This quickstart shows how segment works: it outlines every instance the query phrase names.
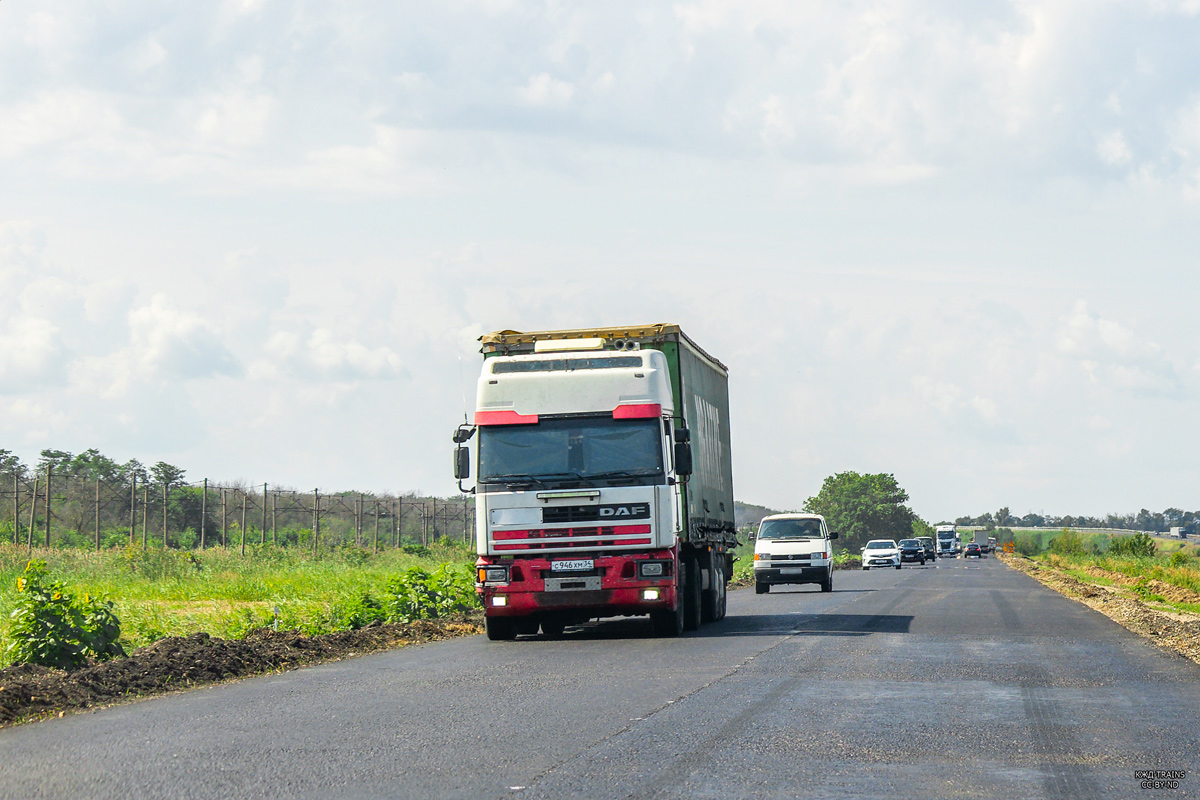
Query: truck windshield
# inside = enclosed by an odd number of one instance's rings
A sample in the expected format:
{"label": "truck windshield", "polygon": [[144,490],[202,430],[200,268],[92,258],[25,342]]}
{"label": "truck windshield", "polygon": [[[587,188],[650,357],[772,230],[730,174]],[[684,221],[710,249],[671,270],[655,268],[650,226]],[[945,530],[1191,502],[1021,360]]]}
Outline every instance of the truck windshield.
{"label": "truck windshield", "polygon": [[659,419],[618,420],[607,417],[544,418],[534,425],[486,426],[480,427],[479,450],[479,482],[485,484],[594,485],[598,482],[653,483],[662,476],[662,425]]}
{"label": "truck windshield", "polygon": [[817,519],[780,519],[776,520],[763,520],[758,535],[758,539],[799,539],[822,538],[820,523]]}

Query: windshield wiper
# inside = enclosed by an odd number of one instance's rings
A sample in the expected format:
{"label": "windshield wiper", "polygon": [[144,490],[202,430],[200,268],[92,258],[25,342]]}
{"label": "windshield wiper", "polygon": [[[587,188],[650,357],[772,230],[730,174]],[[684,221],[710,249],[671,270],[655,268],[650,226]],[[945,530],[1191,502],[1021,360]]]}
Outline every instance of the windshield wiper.
{"label": "windshield wiper", "polygon": [[637,468],[639,469],[617,470],[589,474],[586,478],[593,479],[607,479],[625,477],[643,477],[652,475],[661,474],[661,470],[657,468]]}
{"label": "windshield wiper", "polygon": [[537,485],[543,488],[546,488],[543,478],[525,474],[509,474],[507,475],[492,475],[485,478],[481,478],[481,482],[490,483],[519,484],[524,484]]}
{"label": "windshield wiper", "polygon": [[542,474],[538,476],[538,479],[543,481],[548,480],[561,480],[572,479],[580,481],[589,486],[595,486],[591,479],[593,476],[586,476],[576,471],[564,471],[566,472]]}

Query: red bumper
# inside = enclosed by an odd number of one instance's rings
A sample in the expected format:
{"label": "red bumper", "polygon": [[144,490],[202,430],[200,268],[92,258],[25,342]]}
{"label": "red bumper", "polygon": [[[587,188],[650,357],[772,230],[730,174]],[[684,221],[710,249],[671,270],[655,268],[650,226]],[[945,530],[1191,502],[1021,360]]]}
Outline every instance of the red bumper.
{"label": "red bumper", "polygon": [[[578,579],[592,578],[587,588],[548,590],[546,579],[573,577],[552,572],[551,559],[545,556],[504,558],[479,557],[476,567],[503,566],[508,567],[509,579],[507,583],[476,583],[476,589],[482,600],[486,615],[497,617],[521,617],[550,612],[588,612],[592,616],[644,615],[656,610],[675,609],[677,600],[676,589],[677,562],[674,551],[653,551],[622,555],[606,554],[593,556],[596,569]],[[647,560],[669,562],[669,575],[652,578],[638,578],[638,562]],[[657,599],[646,599],[645,590],[657,590]]]}

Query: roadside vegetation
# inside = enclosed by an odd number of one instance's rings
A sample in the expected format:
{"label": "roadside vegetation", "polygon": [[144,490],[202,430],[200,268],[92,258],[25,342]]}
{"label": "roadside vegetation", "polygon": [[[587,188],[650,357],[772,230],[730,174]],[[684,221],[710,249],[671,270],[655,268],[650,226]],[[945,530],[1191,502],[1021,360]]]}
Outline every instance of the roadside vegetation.
{"label": "roadside vegetation", "polygon": [[1128,535],[1087,534],[1065,529],[1057,532],[1018,532],[1013,538],[1014,551],[1042,568],[1055,571],[1095,590],[1136,599],[1155,610],[1176,614],[1200,616],[1200,545],[1186,541],[1162,540],[1143,533]]}
{"label": "roadside vegetation", "polygon": [[[355,629],[374,623],[403,622],[461,613],[475,604],[469,547],[444,539],[430,546],[410,545],[377,553],[352,545],[314,554],[304,549],[261,546],[249,548],[245,556],[219,548],[197,551],[131,547],[93,551],[69,548],[45,550],[0,544],[0,668],[18,660],[67,667],[81,662],[69,653],[77,651],[93,658],[146,646],[161,639],[202,633],[221,639],[240,639],[256,628],[294,629],[308,636]],[[119,636],[104,638],[79,639],[89,630],[104,630],[104,625],[119,625]],[[57,630],[58,645],[30,641],[47,630]]]}

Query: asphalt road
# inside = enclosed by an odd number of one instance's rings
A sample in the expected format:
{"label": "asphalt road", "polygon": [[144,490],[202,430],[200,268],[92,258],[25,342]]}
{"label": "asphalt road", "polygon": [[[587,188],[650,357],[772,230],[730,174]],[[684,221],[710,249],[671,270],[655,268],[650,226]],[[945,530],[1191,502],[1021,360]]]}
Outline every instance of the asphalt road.
{"label": "asphalt road", "polygon": [[[406,649],[0,730],[0,798],[570,798],[1067,798],[1200,797],[1200,666],[1157,649],[1083,606],[1070,602],[993,559],[835,575],[835,592],[821,595],[814,587],[733,592],[728,619],[677,640],[651,639],[647,622],[623,620],[570,629],[565,639],[493,643],[477,637]],[[1175,789],[1142,789],[1134,770],[1187,770]]]}

